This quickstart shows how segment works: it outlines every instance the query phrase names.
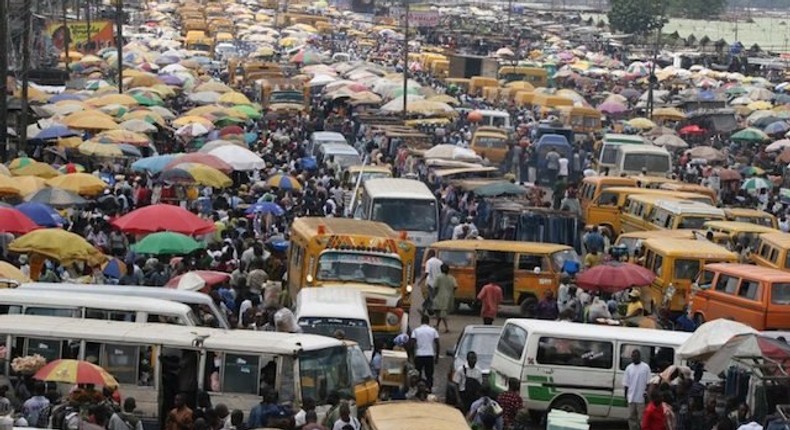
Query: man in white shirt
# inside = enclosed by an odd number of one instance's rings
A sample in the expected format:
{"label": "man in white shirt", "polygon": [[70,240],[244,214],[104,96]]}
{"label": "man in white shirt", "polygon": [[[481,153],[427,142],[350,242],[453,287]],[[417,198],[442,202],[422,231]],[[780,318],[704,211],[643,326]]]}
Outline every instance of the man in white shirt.
{"label": "man in white shirt", "polygon": [[561,156],[561,157],[558,161],[559,165],[559,169],[557,174],[558,178],[562,178],[566,179],[569,175],[569,161],[565,156]]}
{"label": "man in white shirt", "polygon": [[414,362],[416,371],[421,375],[423,374],[429,388],[432,388],[433,382],[434,364],[438,363],[440,346],[438,332],[434,328],[430,326],[430,318],[427,314],[423,314],[421,318],[421,325],[413,330],[411,336],[412,343],[414,350]]}
{"label": "man in white shirt", "polygon": [[424,281],[427,286],[427,297],[423,297],[424,302],[423,307],[423,312],[424,312],[430,309],[435,292],[434,288],[436,279],[441,273],[441,267],[443,263],[435,253],[425,262],[425,265],[422,276],[418,284],[422,284]]}
{"label": "man in white shirt", "polygon": [[[476,367],[477,357],[475,351],[469,351],[467,354],[466,363],[456,369],[452,377],[453,387],[456,392],[456,398],[458,401],[458,405],[465,413],[470,405],[475,399],[471,397],[477,394],[483,382],[483,375],[481,369]],[[470,386],[476,383],[477,388]]]}
{"label": "man in white shirt", "polygon": [[625,392],[625,397],[628,404],[629,412],[628,422],[629,430],[640,430],[641,426],[642,417],[645,407],[645,398],[647,385],[651,377],[651,370],[649,365],[641,361],[641,352],[636,348],[631,354],[632,362],[626,367],[623,377],[623,384]]}

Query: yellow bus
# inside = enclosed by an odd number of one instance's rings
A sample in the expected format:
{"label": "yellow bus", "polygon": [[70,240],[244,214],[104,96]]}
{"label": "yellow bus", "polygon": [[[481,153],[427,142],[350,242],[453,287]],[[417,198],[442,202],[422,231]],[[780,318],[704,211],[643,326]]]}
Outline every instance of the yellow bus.
{"label": "yellow bus", "polygon": [[498,72],[499,78],[507,82],[512,82],[523,81],[528,82],[535,87],[548,87],[548,74],[547,70],[540,67],[514,66],[501,66]]}
{"label": "yellow bus", "polygon": [[572,128],[575,133],[584,135],[586,134],[599,132],[602,130],[601,113],[593,108],[581,106],[563,106],[558,109],[560,114],[560,119],[564,125]]}
{"label": "yellow bus", "polygon": [[775,216],[771,214],[758,209],[742,208],[726,208],[724,209],[727,220],[732,221],[745,222],[778,229],[778,222]]}
{"label": "yellow bus", "polygon": [[723,233],[727,235],[730,249],[734,249],[739,244],[747,246],[754,250],[753,246],[756,244],[761,234],[778,232],[778,230],[768,227],[746,222],[730,221],[709,221],[704,224],[703,229],[715,232]]}
{"label": "yellow bus", "polygon": [[665,195],[654,195],[636,194],[627,197],[621,213],[620,219],[621,227],[620,233],[628,233],[632,232],[657,230],[658,228],[652,224],[650,218],[653,209],[657,202],[676,200]]}
{"label": "yellow bus", "polygon": [[413,281],[416,246],[406,239],[406,234],[397,232],[384,223],[372,221],[341,218],[305,217],[293,220],[288,262],[288,297],[292,303],[301,289],[306,287],[341,286],[360,289],[366,296],[373,337],[390,339],[405,331],[408,326],[408,309]]}
{"label": "yellow bus", "polygon": [[751,255],[752,262],[760,266],[769,267],[786,271],[790,271],[790,234],[778,231],[774,232],[761,234],[757,242],[754,247],[754,251]]}

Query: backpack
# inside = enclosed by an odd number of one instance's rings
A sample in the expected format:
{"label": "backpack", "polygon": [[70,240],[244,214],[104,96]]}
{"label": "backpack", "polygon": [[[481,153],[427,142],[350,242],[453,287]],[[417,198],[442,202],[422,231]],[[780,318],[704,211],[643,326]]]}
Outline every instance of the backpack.
{"label": "backpack", "polygon": [[487,397],[483,404],[478,409],[477,413],[482,416],[483,415],[492,415],[497,418],[503,414],[503,410],[501,406],[495,401]]}
{"label": "backpack", "polygon": [[121,412],[117,414],[130,430],[135,430],[140,419],[132,414]]}
{"label": "backpack", "polygon": [[464,391],[468,393],[478,393],[481,387],[481,383],[477,379],[468,377],[467,374],[467,368],[464,364],[463,369],[464,377]]}

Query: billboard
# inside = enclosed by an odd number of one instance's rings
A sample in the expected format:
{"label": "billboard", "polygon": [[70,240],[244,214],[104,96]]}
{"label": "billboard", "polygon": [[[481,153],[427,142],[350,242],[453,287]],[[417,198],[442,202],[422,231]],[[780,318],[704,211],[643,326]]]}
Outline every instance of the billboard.
{"label": "billboard", "polygon": [[[438,10],[431,10],[430,6],[421,6],[410,6],[409,10],[408,21],[409,25],[413,27],[434,27],[439,25],[440,17]],[[405,10],[400,7],[395,8],[390,8],[390,17],[400,20],[401,26],[403,23],[403,18],[405,14]]]}
{"label": "billboard", "polygon": [[[59,49],[63,50],[67,34],[70,38],[69,49],[81,51],[85,50],[88,34],[88,29],[87,22],[83,21],[69,21],[64,29],[63,22],[54,22],[49,24],[47,28],[47,32],[51,37],[54,45]],[[91,21],[90,26],[90,36],[94,49],[102,49],[100,48],[114,45],[114,24],[110,21]]]}

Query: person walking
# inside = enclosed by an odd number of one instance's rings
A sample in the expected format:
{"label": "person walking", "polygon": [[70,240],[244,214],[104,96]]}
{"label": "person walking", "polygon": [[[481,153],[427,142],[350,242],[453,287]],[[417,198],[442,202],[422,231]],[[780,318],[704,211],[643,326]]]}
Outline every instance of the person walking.
{"label": "person walking", "polygon": [[425,262],[424,270],[420,280],[418,283],[427,286],[423,290],[423,304],[421,313],[426,314],[433,309],[433,301],[435,294],[435,285],[436,279],[441,273],[441,267],[443,263],[435,253]]}
{"label": "person walking", "polygon": [[127,397],[124,401],[123,408],[123,412],[115,412],[111,417],[107,426],[108,430],[143,430],[142,422],[138,417],[134,415],[134,411],[136,408],[136,400],[132,397]]}
{"label": "person walking", "polygon": [[438,331],[430,325],[430,317],[424,314],[421,318],[421,325],[413,330],[411,337],[414,353],[414,363],[416,371],[421,375],[423,375],[428,384],[428,388],[432,388],[433,384],[434,364],[438,363],[440,347]]}
{"label": "person walking", "polygon": [[449,266],[442,263],[441,270],[441,274],[435,279],[435,293],[433,309],[434,309],[436,320],[435,328],[438,330],[441,322],[444,322],[444,332],[448,334],[449,330],[447,319],[447,315],[453,307],[454,292],[457,288],[457,283],[455,278],[449,274]]}
{"label": "person walking", "polygon": [[[645,408],[645,401],[647,386],[651,376],[651,370],[648,364],[641,361],[641,352],[636,348],[631,354],[631,363],[625,368],[623,379],[623,384],[625,392],[625,398],[628,404],[629,414],[628,420],[629,430],[641,430],[640,427]],[[663,412],[660,405],[660,396],[658,400],[662,423],[663,421]]]}
{"label": "person walking", "polygon": [[[650,402],[645,409],[641,421],[641,430],[667,430],[667,426],[661,394],[658,390],[653,390],[650,394]],[[629,427],[631,426],[630,419],[629,420]]]}
{"label": "person walking", "polygon": [[523,400],[520,393],[520,382],[518,378],[508,378],[508,390],[499,395],[496,400],[502,408],[503,414],[504,428],[508,430],[513,428],[516,416],[523,407]]}
{"label": "person walking", "polygon": [[483,382],[483,375],[481,369],[476,366],[477,362],[477,354],[473,351],[468,351],[466,359],[466,363],[455,369],[452,379],[457,405],[465,414],[471,403],[477,399],[472,397],[478,394]]}
{"label": "person walking", "polygon": [[497,315],[499,306],[503,299],[503,293],[500,286],[493,282],[489,282],[481,289],[477,296],[477,300],[481,302],[481,315],[484,325],[492,325]]}

